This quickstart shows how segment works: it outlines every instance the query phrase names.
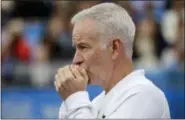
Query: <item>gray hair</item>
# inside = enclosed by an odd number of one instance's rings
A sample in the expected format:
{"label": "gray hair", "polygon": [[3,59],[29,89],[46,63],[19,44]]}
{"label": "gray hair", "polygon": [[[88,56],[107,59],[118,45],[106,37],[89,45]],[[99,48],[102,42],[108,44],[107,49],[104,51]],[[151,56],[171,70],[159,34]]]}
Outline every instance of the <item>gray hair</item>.
{"label": "gray hair", "polygon": [[73,24],[78,23],[76,22],[86,19],[84,18],[89,18],[95,21],[96,21],[97,26],[99,27],[98,31],[100,39],[104,40],[108,40],[119,39],[124,43],[126,52],[129,57],[132,57],[133,51],[133,43],[135,35],[135,28],[136,30],[134,23],[132,19],[129,15],[125,9],[118,5],[113,3],[101,3],[103,4],[99,4],[87,9],[85,9],[76,14],[71,20],[72,25]]}

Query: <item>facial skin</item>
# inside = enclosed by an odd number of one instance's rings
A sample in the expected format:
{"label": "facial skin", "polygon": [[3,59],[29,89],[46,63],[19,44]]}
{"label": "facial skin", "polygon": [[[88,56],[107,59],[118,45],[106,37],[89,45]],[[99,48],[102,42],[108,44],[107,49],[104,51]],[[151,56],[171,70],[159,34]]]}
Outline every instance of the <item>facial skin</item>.
{"label": "facial skin", "polygon": [[107,80],[111,75],[113,68],[113,64],[112,53],[111,49],[108,48],[110,47],[103,48],[104,43],[102,41],[98,40],[96,32],[97,28],[95,23],[96,22],[90,19],[86,19],[79,22],[78,22],[74,25],[73,34],[73,44],[76,48],[76,52],[74,57],[73,60],[73,64],[78,65],[81,67],[85,68],[89,77],[89,79],[88,83],[91,84],[96,84],[100,85],[104,84],[105,80]]}

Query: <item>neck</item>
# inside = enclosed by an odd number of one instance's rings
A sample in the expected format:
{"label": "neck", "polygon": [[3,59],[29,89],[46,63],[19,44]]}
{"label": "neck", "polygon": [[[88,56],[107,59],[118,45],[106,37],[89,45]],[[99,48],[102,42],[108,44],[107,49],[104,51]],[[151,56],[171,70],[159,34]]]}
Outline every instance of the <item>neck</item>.
{"label": "neck", "polygon": [[127,59],[127,60],[118,61],[113,69],[113,71],[112,75],[108,81],[108,83],[104,88],[106,93],[107,93],[120,81],[133,71],[132,59],[131,61],[131,59]]}

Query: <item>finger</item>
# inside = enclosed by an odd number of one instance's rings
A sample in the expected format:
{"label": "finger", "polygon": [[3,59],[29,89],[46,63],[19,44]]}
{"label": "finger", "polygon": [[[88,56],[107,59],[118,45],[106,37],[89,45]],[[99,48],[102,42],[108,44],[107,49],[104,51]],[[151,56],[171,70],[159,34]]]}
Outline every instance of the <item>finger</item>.
{"label": "finger", "polygon": [[78,67],[79,70],[82,75],[85,79],[86,80],[88,81],[88,75],[85,69],[81,67]]}
{"label": "finger", "polygon": [[63,82],[60,81],[60,78],[58,74],[55,75],[55,79],[56,79],[54,83],[56,87],[57,92],[61,92],[61,89],[63,92],[64,87]]}
{"label": "finger", "polygon": [[70,66],[70,69],[76,79],[78,79],[82,80],[83,78],[83,77],[79,71],[76,66]]}
{"label": "finger", "polygon": [[57,74],[59,78],[60,83],[62,84],[65,80],[65,73],[64,75],[65,66],[64,68],[60,68],[57,72]]}
{"label": "finger", "polygon": [[65,73],[64,75],[63,72],[65,68],[60,68],[57,73],[59,73],[57,74],[61,77],[65,77]]}
{"label": "finger", "polygon": [[64,69],[63,73],[64,71],[65,80],[73,80],[75,78],[71,71],[69,66],[68,66]]}

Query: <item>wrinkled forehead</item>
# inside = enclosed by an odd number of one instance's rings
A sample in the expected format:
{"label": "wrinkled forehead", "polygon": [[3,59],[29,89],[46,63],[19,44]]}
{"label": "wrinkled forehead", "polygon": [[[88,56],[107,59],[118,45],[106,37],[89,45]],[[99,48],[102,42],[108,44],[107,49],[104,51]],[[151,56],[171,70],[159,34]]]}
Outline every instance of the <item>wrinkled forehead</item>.
{"label": "wrinkled forehead", "polygon": [[79,21],[76,23],[75,24],[73,28],[73,42],[75,42],[79,40],[80,39],[96,39],[97,33],[97,29],[95,21],[94,21],[90,19],[84,19],[86,20]]}

